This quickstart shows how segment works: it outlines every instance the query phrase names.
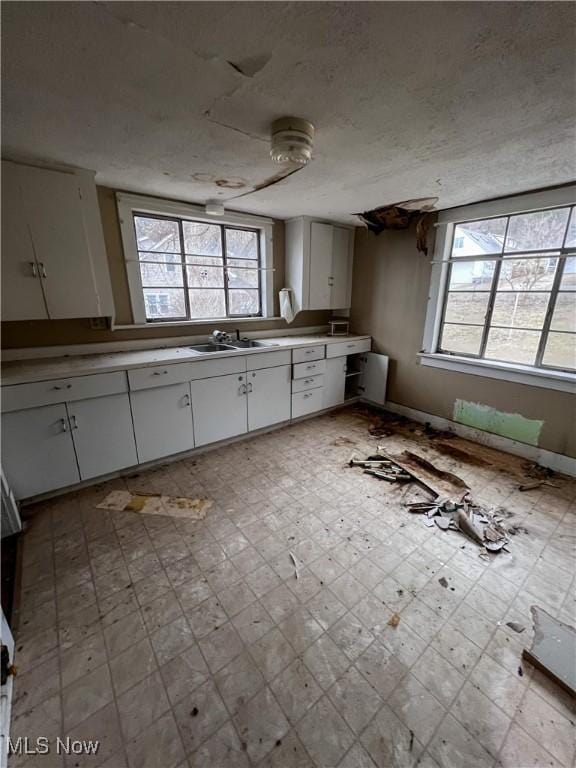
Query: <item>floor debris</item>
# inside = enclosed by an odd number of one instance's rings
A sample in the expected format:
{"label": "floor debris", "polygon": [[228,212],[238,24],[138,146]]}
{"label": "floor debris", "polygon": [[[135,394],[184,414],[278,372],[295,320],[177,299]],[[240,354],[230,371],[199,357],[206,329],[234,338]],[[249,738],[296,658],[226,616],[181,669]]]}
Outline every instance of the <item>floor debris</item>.
{"label": "floor debris", "polygon": [[521,633],[525,631],[525,627],[521,624],[517,622],[511,621],[512,622],[507,622],[506,626],[507,626],[517,633]]}
{"label": "floor debris", "polygon": [[330,445],[337,447],[351,445],[356,445],[356,442],[344,436],[340,436],[331,441]]}
{"label": "floor debris", "polygon": [[400,615],[396,613],[394,613],[390,618],[387,623],[390,627],[396,628],[400,622]]}
{"label": "floor debris", "polygon": [[212,505],[212,501],[208,499],[194,499],[186,497],[175,497],[150,493],[134,493],[127,491],[112,491],[96,506],[97,508],[121,512],[136,512],[141,514],[167,516],[195,520],[204,519],[208,510]]}
{"label": "floor debris", "polygon": [[292,552],[289,552],[290,559],[291,559],[294,566],[295,576],[296,581],[299,577],[298,567],[296,558]]}
{"label": "floor debris", "polygon": [[576,631],[573,627],[558,620],[539,607],[534,605],[531,609],[534,628],[534,637],[531,649],[523,649],[523,657],[537,668],[556,682],[573,696],[576,696]]}

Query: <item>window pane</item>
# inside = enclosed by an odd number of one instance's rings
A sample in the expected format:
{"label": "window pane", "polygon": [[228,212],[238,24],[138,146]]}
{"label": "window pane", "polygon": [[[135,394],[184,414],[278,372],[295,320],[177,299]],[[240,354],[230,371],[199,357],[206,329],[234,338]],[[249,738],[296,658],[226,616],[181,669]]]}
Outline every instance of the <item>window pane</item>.
{"label": "window pane", "polygon": [[506,227],[506,217],[490,219],[459,224],[455,227],[452,252],[452,257],[471,256],[476,255],[501,253]]}
{"label": "window pane", "polygon": [[534,292],[522,293],[505,292],[496,294],[493,312],[490,325],[523,328],[540,329],[543,325],[550,297],[550,293],[538,293]]}
{"label": "window pane", "polygon": [[489,332],[485,355],[486,358],[529,365],[534,364],[541,334],[539,331],[533,331],[506,329],[491,328]]}
{"label": "window pane", "polygon": [[259,310],[258,291],[254,290],[237,290],[231,289],[229,292],[229,313],[232,315],[243,315],[258,314]]}
{"label": "window pane", "polygon": [[145,310],[147,319],[161,319],[186,318],[184,294],[184,290],[172,289],[162,289],[161,291],[145,288],[144,291]]}
{"label": "window pane", "polygon": [[556,333],[550,332],[548,336],[546,348],[543,357],[543,361],[544,365],[562,368],[576,369],[576,335],[571,333]]}
{"label": "window pane", "polygon": [[134,216],[134,223],[138,250],[145,251],[168,252],[180,252],[180,244],[178,224],[174,221],[140,216]]}
{"label": "window pane", "polygon": [[142,286],[155,287],[163,286],[172,287],[179,287],[183,286],[183,281],[182,268],[180,264],[150,264],[142,261],[140,265],[142,282]]}
{"label": "window pane", "polygon": [[483,328],[482,326],[473,326],[445,324],[443,328],[441,347],[442,350],[451,352],[477,355],[480,350]]}
{"label": "window pane", "polygon": [[183,221],[184,246],[186,254],[201,254],[217,256],[221,256],[222,252],[221,241],[221,226],[198,222]]}
{"label": "window pane", "polygon": [[558,293],[550,327],[553,330],[576,332],[576,293]]}
{"label": "window pane", "polygon": [[576,290],[576,257],[568,257],[565,264],[560,285],[560,290]]}
{"label": "window pane", "polygon": [[189,292],[191,318],[222,318],[226,316],[226,311],[224,294],[224,290],[200,289],[191,289]]}
{"label": "window pane", "polygon": [[576,208],[572,208],[571,216],[566,237],[565,247],[576,247]]}
{"label": "window pane", "polygon": [[505,252],[557,248],[562,246],[570,208],[564,208],[510,216],[510,222],[506,239]]}
{"label": "window pane", "polygon": [[482,293],[455,292],[449,294],[446,306],[445,322],[481,324],[484,323],[487,308],[490,294],[486,292]]}
{"label": "window pane", "polygon": [[239,230],[226,228],[226,250],[228,258],[243,259],[258,259],[258,244],[257,233],[253,231]]}
{"label": "window pane", "polygon": [[[228,283],[230,288],[258,288],[259,282],[258,276],[259,274],[256,269],[247,269],[231,268],[227,270],[228,278]],[[251,267],[253,262],[249,262]]]}
{"label": "window pane", "polygon": [[457,290],[472,291],[489,291],[491,287],[495,266],[495,261],[480,260],[461,263],[455,263],[451,265],[449,290],[453,291]]}
{"label": "window pane", "polygon": [[498,285],[498,291],[534,291],[551,290],[557,265],[558,259],[554,257],[503,260]]}
{"label": "window pane", "polygon": [[189,286],[191,287],[224,288],[224,275],[223,268],[213,267],[187,266],[187,274]]}

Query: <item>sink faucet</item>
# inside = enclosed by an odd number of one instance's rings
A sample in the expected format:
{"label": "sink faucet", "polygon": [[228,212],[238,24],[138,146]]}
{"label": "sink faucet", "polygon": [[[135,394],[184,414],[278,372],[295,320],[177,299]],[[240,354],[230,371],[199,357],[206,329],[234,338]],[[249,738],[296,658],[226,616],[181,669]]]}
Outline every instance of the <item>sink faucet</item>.
{"label": "sink faucet", "polygon": [[230,339],[229,333],[215,329],[210,335],[210,340],[214,343],[227,343]]}

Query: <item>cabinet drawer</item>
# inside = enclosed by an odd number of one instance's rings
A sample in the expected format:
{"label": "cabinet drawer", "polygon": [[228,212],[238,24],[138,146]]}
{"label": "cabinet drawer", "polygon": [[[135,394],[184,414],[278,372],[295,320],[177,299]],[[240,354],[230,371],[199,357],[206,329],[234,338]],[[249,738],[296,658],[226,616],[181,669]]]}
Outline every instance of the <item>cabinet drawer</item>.
{"label": "cabinet drawer", "polygon": [[274,351],[260,352],[256,354],[251,354],[246,356],[247,366],[248,371],[280,366],[285,365],[289,365],[291,362],[291,354],[290,350],[276,350]]}
{"label": "cabinet drawer", "polygon": [[136,369],[128,371],[128,377],[131,391],[146,389],[188,382],[193,380],[207,378],[235,373],[244,373],[246,369],[245,356],[234,356],[230,358],[164,365]]}
{"label": "cabinet drawer", "polygon": [[292,395],[292,419],[296,418],[321,410],[323,406],[323,389],[319,388],[303,392],[299,392]]}
{"label": "cabinet drawer", "polygon": [[186,382],[190,380],[193,363],[182,363],[178,364],[141,368],[128,371],[128,378],[131,391],[171,385]]}
{"label": "cabinet drawer", "polygon": [[308,378],[325,372],[325,359],[312,362],[304,363],[300,363],[293,365],[293,379]]}
{"label": "cabinet drawer", "polygon": [[329,358],[339,357],[358,353],[370,351],[371,347],[371,338],[352,341],[346,341],[330,344],[327,345],[327,350],[326,357]]}
{"label": "cabinet drawer", "polygon": [[299,379],[294,379],[292,382],[292,392],[295,393],[323,387],[324,383],[324,375],[320,375]]}
{"label": "cabinet drawer", "polygon": [[296,364],[310,361],[319,360],[325,358],[326,349],[325,345],[316,345],[318,346],[305,347],[307,348],[294,349],[292,353],[292,362]]}
{"label": "cabinet drawer", "polygon": [[2,387],[2,411],[7,412],[64,402],[69,402],[126,392],[128,388],[126,375],[124,371],[100,374],[16,385]]}

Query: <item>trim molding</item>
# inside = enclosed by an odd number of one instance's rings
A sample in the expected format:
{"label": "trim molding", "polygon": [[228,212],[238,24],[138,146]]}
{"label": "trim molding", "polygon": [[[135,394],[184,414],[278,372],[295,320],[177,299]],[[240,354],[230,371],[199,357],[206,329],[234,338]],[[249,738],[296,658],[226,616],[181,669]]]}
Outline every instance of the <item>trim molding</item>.
{"label": "trim molding", "polygon": [[460,424],[456,422],[393,402],[387,400],[384,409],[422,423],[428,423],[436,429],[449,429],[457,435],[483,445],[515,455],[519,456],[560,473],[576,477],[576,459],[557,453],[523,443],[514,440]]}
{"label": "trim molding", "polygon": [[576,393],[576,374],[545,369],[522,367],[510,364],[448,355],[439,353],[419,353],[418,357],[421,365],[502,380],[519,384],[572,393]]}

